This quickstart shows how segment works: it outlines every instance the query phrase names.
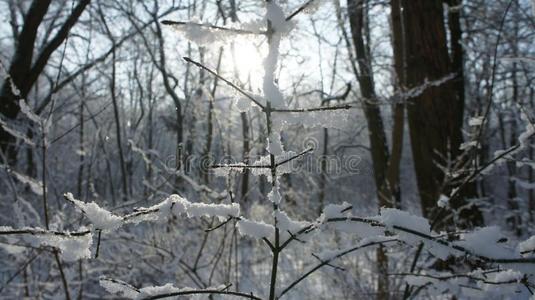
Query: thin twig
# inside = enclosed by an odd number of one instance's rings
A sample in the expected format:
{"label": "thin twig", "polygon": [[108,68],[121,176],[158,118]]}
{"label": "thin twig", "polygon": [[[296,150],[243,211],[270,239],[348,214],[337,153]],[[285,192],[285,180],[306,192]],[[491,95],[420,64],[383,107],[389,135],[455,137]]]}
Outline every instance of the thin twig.
{"label": "thin twig", "polygon": [[275,163],[274,166],[268,165],[256,165],[234,164],[219,164],[211,165],[210,168],[228,168],[249,169],[270,169],[274,167],[278,167],[282,165],[298,158],[314,150],[314,148],[309,148],[294,156]]}
{"label": "thin twig", "polygon": [[288,16],[287,16],[285,20],[288,21],[289,21],[297,15],[304,10],[309,6],[315,1],[321,1],[319,0],[308,0],[307,2],[302,5],[293,12]]}
{"label": "thin twig", "polygon": [[41,250],[37,250],[39,251],[36,253],[27,261],[4,283],[4,285],[0,287],[0,292],[1,292],[9,285],[11,281],[17,277],[20,273],[24,271],[25,268],[29,265],[41,254]]}
{"label": "thin twig", "polygon": [[[331,267],[336,270],[345,271],[345,268],[340,267],[336,266],[333,265],[327,262],[326,265]],[[325,261],[317,255],[313,253],[310,254],[319,261],[323,263]]]}
{"label": "thin twig", "polygon": [[281,165],[285,164],[302,156],[314,150],[315,149],[311,147],[300,153],[294,156],[287,159],[281,161],[277,163],[275,163],[275,168],[280,166]]}
{"label": "thin twig", "polygon": [[96,230],[98,231],[97,242],[97,246],[95,256],[95,258],[98,258],[99,254],[100,245],[101,241],[101,236],[102,230],[100,229]]}
{"label": "thin twig", "polygon": [[75,232],[70,232],[66,231],[64,232],[52,230],[47,230],[39,228],[31,228],[27,229],[14,229],[0,230],[0,235],[50,235],[66,237],[73,237],[84,236],[92,232],[88,230]]}
{"label": "thin twig", "polygon": [[505,23],[506,17],[514,1],[515,0],[510,0],[503,14],[501,19],[496,42],[494,49],[492,66],[491,75],[491,80],[490,85],[488,89],[488,98],[481,126],[479,128],[476,140],[476,146],[474,149],[478,149],[480,145],[485,123],[489,115],[492,104],[494,86],[495,82],[497,63],[498,50],[500,42],[502,35],[502,31]]}
{"label": "thin twig", "polygon": [[336,259],[353,252],[367,247],[383,244],[385,243],[399,241],[396,239],[388,239],[390,240],[375,241],[364,244],[359,245],[344,251],[338,254],[331,258],[323,260],[317,265],[315,266],[307,272],[302,275],[296,280],[294,281],[281,291],[278,298],[280,298],[294,287],[313,273],[322,267],[328,264],[335,259]]}
{"label": "thin twig", "polygon": [[216,165],[211,165],[210,168],[234,168],[251,169],[264,168],[269,169],[272,167],[269,165],[253,165],[235,164],[214,164]]}
{"label": "thin twig", "polygon": [[262,300],[262,299],[251,294],[243,293],[242,292],[224,291],[213,289],[207,289],[203,290],[192,290],[182,291],[151,296],[143,298],[140,298],[140,300],[148,300],[168,298],[172,297],[188,295],[196,295],[205,294],[220,295],[235,296],[250,299],[258,300]]}
{"label": "thin twig", "polygon": [[64,272],[62,263],[59,254],[59,252],[56,248],[53,252],[57,264],[65,294],[65,296],[66,300],[70,300],[70,294],[68,284],[65,273]]}
{"label": "thin twig", "polygon": [[214,227],[209,228],[204,230],[205,232],[209,232],[214,231],[220,228],[231,221],[233,218],[234,217],[230,217],[230,218]]}
{"label": "thin twig", "polygon": [[200,68],[206,71],[215,76],[219,79],[223,81],[230,86],[236,90],[250,100],[258,106],[263,110],[265,109],[264,105],[263,105],[251,95],[247,92],[240,88],[235,84],[228,80],[223,77],[216,72],[207,67],[200,63],[191,59],[188,57],[183,57],[184,60],[195,65]]}
{"label": "thin twig", "polygon": [[344,105],[327,106],[323,106],[312,108],[289,109],[280,109],[274,108],[273,107],[272,112],[283,113],[303,113],[319,111],[326,111],[341,110],[345,110],[354,108],[356,107],[348,104],[342,104]]}

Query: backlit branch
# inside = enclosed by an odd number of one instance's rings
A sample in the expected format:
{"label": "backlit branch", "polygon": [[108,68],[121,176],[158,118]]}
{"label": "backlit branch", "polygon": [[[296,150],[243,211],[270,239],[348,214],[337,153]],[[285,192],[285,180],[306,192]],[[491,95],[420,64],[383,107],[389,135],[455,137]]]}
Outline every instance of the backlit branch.
{"label": "backlit branch", "polygon": [[183,59],[189,63],[191,63],[204,70],[221,80],[233,88],[264,110],[265,106],[262,104],[246,91],[240,88],[235,84],[228,80],[223,77],[216,72],[207,67],[200,63],[191,59],[188,57],[183,57]]}
{"label": "backlit branch", "polygon": [[176,26],[192,25],[194,26],[203,27],[211,29],[218,30],[235,33],[238,34],[247,34],[245,35],[252,34],[252,35],[259,34],[266,34],[266,32],[262,31],[258,32],[244,29],[234,28],[224,27],[210,24],[206,24],[190,22],[178,21],[164,20],[160,22],[165,25]]}
{"label": "backlit branch", "polygon": [[275,163],[274,166],[270,165],[252,165],[238,164],[216,164],[211,166],[211,168],[223,168],[250,169],[269,169],[276,168],[280,166],[296,159],[314,150],[313,148],[309,148],[296,155],[291,157]]}
{"label": "backlit branch", "polygon": [[297,15],[303,11],[307,8],[315,1],[322,1],[320,0],[309,0],[299,7],[293,12],[288,16],[286,17],[286,21],[290,21],[292,19]]}

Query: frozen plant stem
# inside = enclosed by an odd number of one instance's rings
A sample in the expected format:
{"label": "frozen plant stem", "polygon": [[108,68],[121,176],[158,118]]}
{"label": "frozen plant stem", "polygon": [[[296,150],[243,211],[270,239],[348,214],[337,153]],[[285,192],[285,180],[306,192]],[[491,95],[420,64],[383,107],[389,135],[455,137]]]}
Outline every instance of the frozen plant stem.
{"label": "frozen plant stem", "polygon": [[[275,100],[278,106],[283,103],[282,95],[274,83],[274,73],[278,57],[278,49],[280,42],[280,33],[275,33],[274,27],[270,18],[275,8],[269,6],[277,6],[271,0],[266,0],[267,30],[267,36],[269,52],[265,60],[264,95],[266,98],[266,108],[264,111],[266,118],[267,137],[271,137],[272,135],[271,101]],[[275,236],[274,245],[271,249],[273,255],[271,272],[270,285],[269,300],[274,300],[276,296],[276,288],[278,267],[279,255],[280,251],[279,230],[275,212],[278,210],[278,203],[273,202],[274,220]],[[271,182],[273,191],[275,191],[277,179],[275,157],[273,153],[270,153]],[[274,141],[272,141],[268,138],[268,149],[272,149],[269,144]]]}
{"label": "frozen plant stem", "polygon": [[247,92],[240,88],[235,84],[219,75],[218,73],[208,68],[202,64],[200,63],[195,61],[188,57],[183,57],[183,59],[189,63],[191,63],[202,69],[207,71],[211,74],[236,90],[254,103],[258,106],[263,110],[266,108],[251,95]]}
{"label": "frozen plant stem", "polygon": [[[274,83],[274,73],[278,57],[278,49],[280,42],[280,33],[275,33],[274,27],[270,18],[273,17],[273,11],[278,8],[274,0],[266,0],[267,31],[267,38],[269,51],[264,63],[265,65],[265,73],[263,86],[266,99],[266,108],[264,111],[266,118],[267,137],[271,137],[272,135],[271,101],[276,101],[277,106],[283,103],[282,95]],[[280,251],[279,230],[275,212],[278,210],[278,203],[273,202],[274,219],[275,237],[274,244],[271,248],[273,256],[272,261],[270,284],[269,300],[274,300],[276,296],[276,288],[278,267],[279,255]],[[275,158],[274,154],[270,152],[270,159],[271,177],[272,191],[275,191],[277,179]],[[268,149],[271,149],[270,144],[272,141],[268,138]]]}
{"label": "frozen plant stem", "polygon": [[[271,248],[273,256],[272,263],[271,275],[270,284],[270,289],[269,300],[275,300],[276,284],[278,265],[279,253],[281,250],[279,246],[280,243],[279,238],[279,231],[277,221],[277,217],[274,218],[275,236],[274,247]],[[275,159],[274,155],[270,153],[270,161],[272,190],[276,188],[276,166]],[[271,136],[272,127],[271,120],[271,104],[269,100],[267,100],[267,105],[265,111],[268,135]],[[278,210],[278,204],[274,201],[273,206],[274,213]],[[272,32],[270,31],[270,23],[268,20],[268,33]],[[268,143],[272,142],[268,138]],[[270,35],[268,35],[268,42]]]}
{"label": "frozen plant stem", "polygon": [[[42,187],[43,201],[43,205],[45,220],[45,227],[48,232],[49,230],[49,223],[48,204],[46,184],[46,158],[47,154],[46,127],[46,121],[41,121],[41,125],[42,145]],[[65,299],[70,300],[70,295],[68,285],[61,260],[60,258],[58,249],[54,249],[53,252],[54,256],[60,275],[65,294]]]}
{"label": "frozen plant stem", "polygon": [[46,230],[49,230],[49,220],[47,200],[46,185],[46,149],[45,128],[45,124],[41,124],[42,138],[42,187],[43,201],[43,205],[45,221],[45,226]]}

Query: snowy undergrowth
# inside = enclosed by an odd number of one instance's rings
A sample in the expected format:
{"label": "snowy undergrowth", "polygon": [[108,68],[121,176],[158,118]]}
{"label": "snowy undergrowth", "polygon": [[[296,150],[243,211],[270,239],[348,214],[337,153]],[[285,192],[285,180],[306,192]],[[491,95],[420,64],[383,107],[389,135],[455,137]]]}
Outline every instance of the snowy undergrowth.
{"label": "snowy undergrowth", "polygon": [[[478,276],[477,272],[487,272],[483,270],[460,276],[442,272],[429,272],[407,277],[407,281],[413,285],[433,284],[431,291],[437,294],[444,293],[447,289],[468,295],[474,295],[477,291],[480,296],[487,292],[506,294],[519,289],[526,280],[535,276],[535,236],[515,246],[503,241],[503,235],[498,227],[485,227],[461,234],[458,240],[452,241],[442,234],[431,231],[428,220],[397,209],[382,209],[380,215],[373,217],[357,217],[352,214],[348,204],[327,206],[321,216],[313,222],[294,221],[283,211],[277,210],[274,215],[283,242],[306,241],[315,234],[324,234],[326,228],[331,227],[353,234],[361,240],[358,244],[347,249],[326,250],[319,256],[325,261],[333,260],[344,254],[358,250],[365,246],[385,242],[393,246],[392,241],[416,247],[422,242],[425,252],[442,259],[453,257],[483,261],[491,266],[498,267],[500,271],[490,273],[485,277]],[[206,216],[218,216],[223,222],[226,217],[238,219],[237,225],[239,232],[248,238],[265,239],[273,243],[275,225],[246,219],[239,215],[240,210],[237,205],[215,205],[190,203],[176,194],[171,196],[159,204],[148,208],[139,209],[136,213],[123,216],[126,222],[131,217],[134,223],[145,221],[161,221],[173,213],[182,214],[187,217]],[[162,293],[189,291],[189,288],[176,288],[170,285],[160,287],[146,288],[131,294],[133,300],[142,296],[152,296]],[[471,281],[477,282],[476,286],[460,288],[458,283]],[[110,288],[111,284],[107,282],[102,285],[115,294],[120,290],[125,296],[127,291]],[[496,282],[500,282],[509,287],[499,290],[495,288]],[[104,209],[100,208],[98,214],[106,214]]]}

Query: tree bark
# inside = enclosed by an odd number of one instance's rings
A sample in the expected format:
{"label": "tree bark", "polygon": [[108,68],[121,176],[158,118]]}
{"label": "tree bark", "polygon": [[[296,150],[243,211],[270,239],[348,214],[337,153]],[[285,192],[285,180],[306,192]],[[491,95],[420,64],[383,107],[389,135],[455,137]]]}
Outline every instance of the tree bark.
{"label": "tree bark", "polygon": [[387,175],[387,182],[394,200],[397,208],[401,207],[400,168],[403,144],[405,117],[405,106],[399,94],[403,91],[405,86],[406,58],[404,43],[404,39],[401,4],[400,0],[391,0],[391,19],[392,41],[394,58],[395,80],[396,78],[395,86],[396,94],[394,99],[396,102],[392,105],[393,113],[392,146],[391,155]]}
{"label": "tree bark", "polygon": [[[429,217],[436,206],[436,202],[441,194],[448,194],[456,185],[448,183],[444,173],[438,165],[459,159],[461,154],[459,148],[462,142],[462,128],[463,106],[458,97],[458,84],[449,81],[437,86],[427,87],[422,93],[409,99],[410,103],[407,108],[412,150],[423,216]],[[427,81],[431,81],[443,79],[455,71],[450,66],[451,62],[449,58],[442,1],[434,0],[402,0],[403,12],[407,17],[403,18],[406,41],[407,65],[406,82],[408,88],[414,88],[422,85]],[[460,213],[460,218],[466,226],[479,225],[483,222],[481,212],[474,206],[468,209],[463,209]],[[454,210],[466,204],[466,200],[474,189],[469,185],[454,199],[450,199],[450,205]]]}
{"label": "tree bark", "polygon": [[376,96],[374,88],[373,77],[370,58],[364,43],[364,39],[363,0],[348,0],[348,5],[353,42],[355,49],[358,65],[360,72],[357,76],[360,87],[361,94],[364,99],[361,102],[367,123],[373,164],[374,177],[377,187],[377,193],[379,206],[390,206],[391,200],[390,194],[384,183],[386,179],[386,173],[389,157],[389,153],[385,131],[380,109],[376,102]]}
{"label": "tree bark", "polygon": [[[66,20],[61,26],[53,38],[45,45],[33,64],[33,56],[35,49],[38,30],[51,4],[51,0],[33,0],[24,19],[24,24],[21,31],[13,37],[16,38],[14,54],[9,69],[9,73],[10,77],[4,81],[0,93],[0,113],[5,117],[9,119],[15,119],[20,111],[18,100],[26,98],[29,92],[46,66],[52,54],[63,42],[67,38],[68,34],[91,0],[81,0],[76,6]],[[5,153],[9,164],[16,163],[17,154],[12,145],[15,140],[13,136],[0,127],[0,150]],[[17,95],[13,92],[12,85],[19,89],[20,94]]]}
{"label": "tree bark", "polygon": [[[369,45],[365,45],[364,41],[366,36],[368,36],[368,28],[364,25],[365,0],[348,0],[348,9],[353,42],[355,49],[357,61],[360,72],[356,74],[360,86],[361,94],[364,99],[361,102],[367,122],[371,151],[373,170],[379,207],[393,207],[393,201],[391,193],[387,183],[387,174],[388,164],[390,156],[387,141],[380,109],[376,102],[376,96],[374,86]],[[379,247],[376,253],[378,273],[377,299],[389,299],[388,263],[388,259],[383,247]]]}

